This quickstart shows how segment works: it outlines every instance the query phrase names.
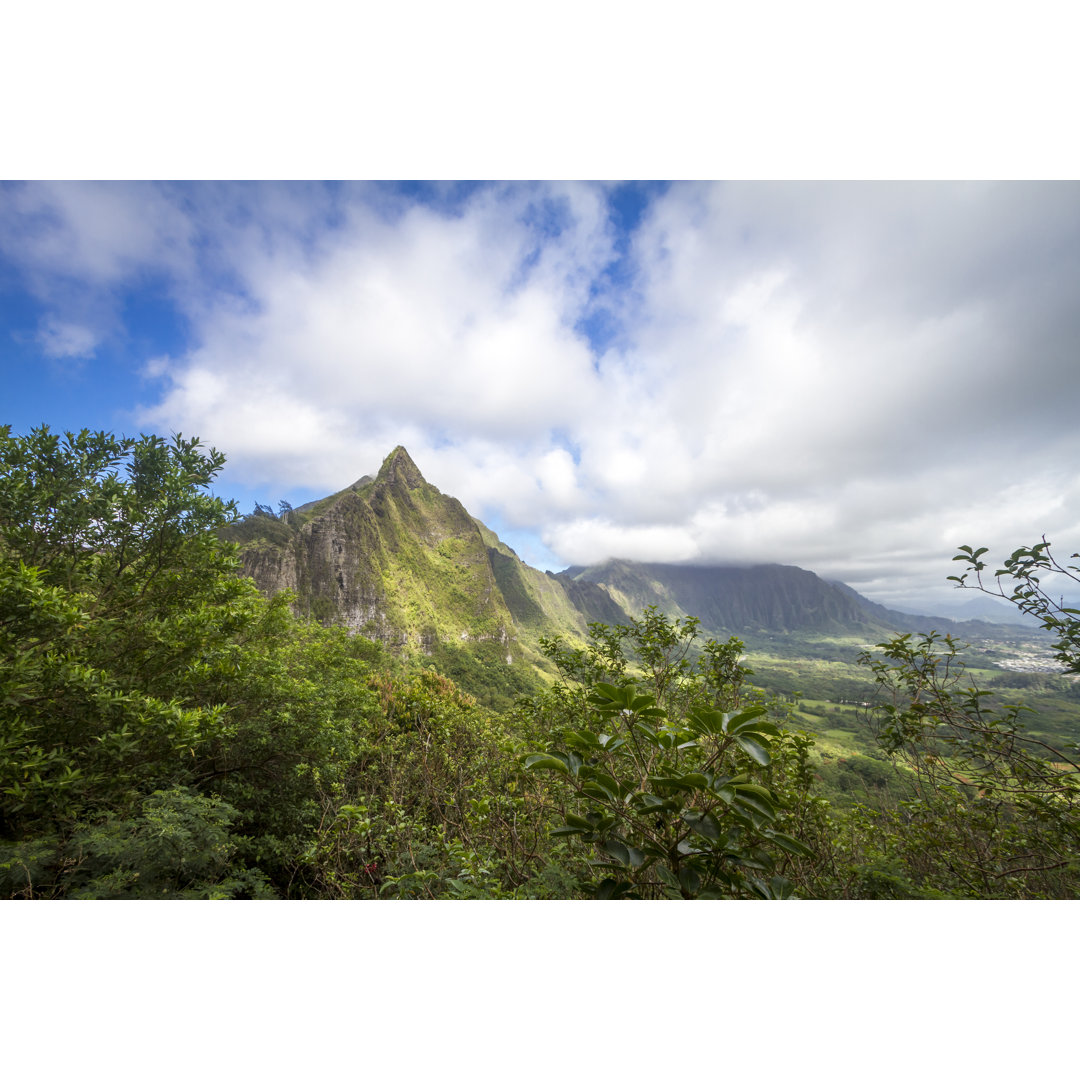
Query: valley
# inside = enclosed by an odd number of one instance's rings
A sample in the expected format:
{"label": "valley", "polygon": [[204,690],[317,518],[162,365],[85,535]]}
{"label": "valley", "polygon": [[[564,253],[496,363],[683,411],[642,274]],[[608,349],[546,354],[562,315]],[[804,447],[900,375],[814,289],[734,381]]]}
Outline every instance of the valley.
{"label": "valley", "polygon": [[[847,586],[793,566],[712,567],[638,563],[616,559],[591,567],[571,567],[557,574],[531,568],[457,500],[427,483],[404,447],[397,447],[385,460],[376,476],[366,476],[343,491],[278,515],[265,506],[222,534],[241,545],[242,569],[268,597],[291,589],[295,613],[378,640],[399,656],[425,659],[492,707],[508,707],[519,695],[549,684],[555,672],[539,643],[556,636],[581,644],[591,622],[620,625],[652,608],[672,619],[698,619],[703,637],[743,640],[756,685],[770,693],[847,708],[868,698],[873,682],[858,656],[896,633],[938,633],[970,644],[964,655],[973,679],[1015,698],[1020,690],[1048,705],[1058,728],[1068,728],[1073,685],[1061,679],[1045,634],[1023,625],[947,619],[891,610],[871,602]],[[1008,679],[1008,672],[1045,679]],[[803,709],[808,728],[817,728]]]}
{"label": "valley", "polygon": [[230,505],[203,493],[225,459],[194,440],[118,439],[106,433],[12,436],[0,427],[0,653],[0,888],[8,898],[639,898],[1064,898],[1080,896],[1080,765],[1075,754],[1080,696],[1073,640],[1017,627],[896,613],[797,566],[682,566],[617,560],[551,574],[529,566],[458,501],[426,482],[402,446],[349,488],[299,507],[261,507],[239,520]]}
{"label": "valley", "polygon": [[[1045,634],[1015,622],[960,621],[886,609],[839,582],[829,582],[801,568],[781,565],[712,567],[637,563],[617,558],[592,567],[573,566],[557,574],[532,569],[459,502],[426,482],[403,446],[390,453],[375,477],[367,476],[346,490],[276,517],[266,513],[249,517],[225,535],[242,543],[243,569],[268,596],[288,587],[295,592],[294,611],[378,639],[398,654],[431,665],[491,708],[502,709],[551,684],[556,674],[540,643],[555,637],[579,646],[587,640],[589,624],[623,625],[652,609],[673,620],[698,619],[702,638],[742,640],[751,683],[770,699],[787,705],[786,723],[813,735],[816,774],[827,797],[838,805],[899,795],[905,790],[879,747],[869,721],[876,698],[874,678],[860,657],[897,633],[934,633],[963,642],[969,684],[993,691],[1001,704],[1029,707],[1033,733],[1058,749],[1080,738],[1080,685],[1061,676]],[[994,612],[998,606],[973,604],[971,611]]]}

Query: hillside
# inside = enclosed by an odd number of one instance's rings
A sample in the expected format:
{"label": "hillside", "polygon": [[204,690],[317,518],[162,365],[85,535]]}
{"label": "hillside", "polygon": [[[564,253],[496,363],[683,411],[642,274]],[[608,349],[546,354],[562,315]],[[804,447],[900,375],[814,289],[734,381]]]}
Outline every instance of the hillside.
{"label": "hillside", "polygon": [[296,593],[295,612],[383,642],[393,652],[426,656],[465,685],[494,687],[503,699],[534,684],[538,673],[552,670],[540,648],[540,639],[557,635],[584,640],[589,622],[624,623],[652,604],[669,617],[698,617],[708,637],[805,634],[869,638],[906,630],[988,634],[988,623],[968,624],[895,612],[873,603],[849,587],[794,566],[706,567],[611,560],[593,567],[572,567],[555,575],[527,565],[482,522],[472,517],[460,502],[427,482],[405,449],[399,446],[388,456],[375,477],[365,476],[344,490],[276,516],[262,509],[225,533],[241,544],[242,570],[268,596],[289,588]]}
{"label": "hillside", "polygon": [[[598,637],[604,661],[594,666],[565,651],[552,693],[513,694],[541,677],[529,661],[540,631],[583,624],[583,608],[656,600],[758,625],[825,626],[858,599],[793,567],[696,569],[620,564],[552,576],[530,568],[454,500],[426,483],[403,450],[390,455],[378,475],[298,510],[264,508],[232,527],[232,505],[204,493],[225,460],[192,440],[123,439],[84,430],[61,445],[44,430],[13,440],[0,428],[0,588],[6,620],[0,639],[0,899],[493,898],[1077,898],[1076,835],[1076,620],[1066,611],[1054,670],[1030,651],[1007,671],[995,642],[976,641],[962,670],[963,645],[898,638],[865,687],[865,666],[824,655],[844,643],[812,629],[760,630],[788,653],[749,652],[722,642],[691,672],[663,614]],[[288,613],[285,593],[268,602],[243,570],[261,572],[266,589],[296,583],[295,606],[323,612],[330,629]],[[969,679],[993,675],[992,691],[969,692]],[[343,628],[379,634],[389,648]],[[224,529],[244,547],[217,542]]]}
{"label": "hillside", "polygon": [[397,447],[386,459],[375,478],[366,477],[340,492],[284,513],[279,519],[268,514],[252,515],[224,535],[241,544],[242,571],[268,596],[289,588],[296,593],[295,610],[326,625],[337,624],[386,644],[394,651],[432,656],[449,673],[467,676],[470,665],[518,667],[520,673],[510,680],[499,676],[507,692],[532,685],[535,669],[546,666],[537,644],[541,636],[560,633],[578,637],[586,633],[586,619],[559,580],[523,563],[491,530],[469,515],[460,502],[427,482],[403,447]]}
{"label": "hillside", "polygon": [[650,604],[672,617],[697,616],[709,635],[724,636],[762,630],[781,631],[812,630],[821,633],[871,632],[893,628],[888,618],[876,616],[856,600],[853,590],[840,589],[809,571],[792,566],[766,565],[747,567],[715,567],[636,563],[613,559],[597,567],[568,569],[562,573],[576,582],[599,584],[623,609],[636,613]]}

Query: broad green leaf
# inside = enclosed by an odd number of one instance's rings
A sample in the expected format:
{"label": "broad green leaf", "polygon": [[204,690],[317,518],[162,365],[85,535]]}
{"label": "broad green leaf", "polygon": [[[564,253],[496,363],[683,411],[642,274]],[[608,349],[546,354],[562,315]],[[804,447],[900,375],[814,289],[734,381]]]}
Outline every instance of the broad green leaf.
{"label": "broad green leaf", "polygon": [[587,781],[581,786],[582,793],[597,799],[609,802],[614,801],[615,797],[606,787],[594,781]]}
{"label": "broad green leaf", "polygon": [[736,741],[742,750],[761,765],[766,766],[770,764],[771,758],[768,751],[757,738],[751,735],[740,734],[736,736]]}
{"label": "broad green leaf", "polygon": [[724,714],[718,710],[699,708],[694,708],[688,718],[688,726],[697,733],[708,735],[719,735],[724,733]]}
{"label": "broad green leaf", "polygon": [[679,888],[679,881],[671,871],[666,867],[661,865],[656,867],[656,872],[661,881],[670,886],[675,888]]}
{"label": "broad green leaf", "polygon": [[754,811],[770,821],[775,820],[776,814],[771,802],[747,786],[735,789],[735,802]]}
{"label": "broad green leaf", "polygon": [[621,794],[619,782],[606,773],[599,770],[591,770],[588,778],[603,787],[614,797],[618,797]]}
{"label": "broad green leaf", "polygon": [[606,752],[613,752],[623,745],[626,741],[623,737],[615,735],[600,735],[598,739],[599,744]]}
{"label": "broad green leaf", "polygon": [[773,794],[769,789],[761,785],[750,782],[748,777],[741,778],[737,778],[733,781],[738,791],[752,793],[767,801],[772,805],[775,801]]}
{"label": "broad green leaf", "polygon": [[645,792],[634,792],[630,798],[630,803],[638,813],[650,813],[661,812],[670,806],[669,801],[653,794]]}
{"label": "broad green leaf", "polygon": [[727,714],[724,726],[725,732],[730,735],[735,735],[743,728],[754,722],[757,718],[767,714],[767,707],[763,705],[756,705],[743,710],[736,714]]}
{"label": "broad green leaf", "polygon": [[770,880],[770,885],[774,898],[779,899],[787,899],[794,893],[794,885],[789,881],[781,876],[777,875]]}
{"label": "broad green leaf", "polygon": [[681,813],[682,818],[693,831],[706,838],[715,841],[720,839],[721,831],[719,823],[712,812],[692,810],[686,810]]}
{"label": "broad green leaf", "polygon": [[609,701],[624,701],[626,696],[623,688],[610,683],[598,682],[593,687],[594,695],[601,697]]}
{"label": "broad green leaf", "polygon": [[770,871],[775,868],[773,862],[766,853],[758,852],[754,852],[738,857],[738,862],[741,867],[745,869],[756,869],[766,871]]}
{"label": "broad green leaf", "polygon": [[760,734],[775,737],[779,736],[781,730],[774,724],[767,721],[754,721],[744,726],[740,727],[738,734],[750,734],[748,733]]}
{"label": "broad green leaf", "polygon": [[634,730],[637,735],[650,743],[657,746],[661,745],[661,737],[653,728],[646,724],[640,722],[634,725]]}
{"label": "broad green leaf", "polygon": [[690,786],[685,783],[681,777],[664,777],[649,777],[648,782],[651,787],[660,792],[673,792],[683,790],[693,790]]}
{"label": "broad green leaf", "polygon": [[604,900],[619,899],[630,890],[631,886],[629,882],[615,880],[617,879],[608,878],[603,880],[597,888],[594,897],[599,900]]}
{"label": "broad green leaf", "polygon": [[566,761],[549,754],[531,754],[525,760],[524,767],[528,770],[535,770],[548,769],[569,774],[569,769]]}
{"label": "broad green leaf", "polygon": [[749,883],[752,889],[764,899],[775,900],[781,900],[789,898],[794,890],[792,883],[777,874],[767,882],[755,876],[749,879]]}
{"label": "broad green leaf", "polygon": [[701,880],[700,876],[694,868],[684,863],[679,868],[679,872],[678,876],[680,884],[684,890],[692,895],[696,895],[700,889],[701,885]]}
{"label": "broad green leaf", "polygon": [[629,851],[626,845],[619,841],[613,838],[608,838],[601,845],[604,851],[621,864],[628,867],[632,865]]}
{"label": "broad green leaf", "polygon": [[813,850],[795,838],[783,833],[769,831],[765,835],[781,849],[793,855],[808,857],[813,855]]}
{"label": "broad green leaf", "polygon": [[566,733],[564,737],[567,744],[574,747],[587,751],[592,751],[598,749],[602,746],[602,742],[598,739],[597,735],[590,731],[585,730],[583,731],[571,731]]}
{"label": "broad green leaf", "polygon": [[666,719],[668,714],[664,709],[657,707],[647,707],[633,710],[638,716],[650,719]]}

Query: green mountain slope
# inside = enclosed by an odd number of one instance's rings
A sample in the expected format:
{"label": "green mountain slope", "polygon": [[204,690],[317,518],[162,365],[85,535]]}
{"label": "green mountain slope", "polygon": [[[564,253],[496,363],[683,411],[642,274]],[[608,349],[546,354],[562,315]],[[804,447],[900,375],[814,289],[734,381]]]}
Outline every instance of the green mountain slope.
{"label": "green mountain slope", "polygon": [[527,566],[491,530],[469,515],[460,502],[426,482],[404,447],[397,447],[385,460],[376,478],[367,477],[339,493],[287,512],[280,519],[267,515],[250,516],[226,535],[240,544],[243,569],[267,595],[292,588],[297,612],[382,641],[397,652],[429,655],[454,674],[481,660],[484,664],[518,665],[524,675],[546,667],[537,645],[541,636],[559,633],[582,638],[586,633],[585,618],[556,577]]}
{"label": "green mountain slope", "polygon": [[[470,516],[460,502],[427,482],[403,447],[395,448],[375,477],[366,476],[338,493],[275,516],[264,511],[245,519],[226,535],[241,544],[243,569],[266,594],[292,588],[297,612],[375,638],[400,654],[424,655],[469,688],[506,699],[533,686],[551,667],[538,646],[542,637],[586,638],[588,622],[619,623],[653,605],[671,617],[696,616],[708,636],[803,633],[826,636],[885,636],[901,629],[945,629],[947,621],[901,614],[872,603],[848,587],[794,566],[700,567],[612,560],[594,567],[573,567],[556,575],[528,566],[482,522]],[[963,624],[947,624],[956,633]]]}

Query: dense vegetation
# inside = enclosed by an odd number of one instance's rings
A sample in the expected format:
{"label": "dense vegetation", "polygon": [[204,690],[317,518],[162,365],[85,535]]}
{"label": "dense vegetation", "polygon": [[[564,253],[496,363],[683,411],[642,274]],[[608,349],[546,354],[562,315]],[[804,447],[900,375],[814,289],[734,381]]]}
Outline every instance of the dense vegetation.
{"label": "dense vegetation", "polygon": [[[1033,689],[1031,681],[1003,672],[1001,699],[970,684],[959,644],[946,636],[905,634],[850,658],[841,686],[869,703],[829,701],[825,677],[800,699],[795,663],[755,686],[740,640],[703,640],[696,618],[671,618],[653,608],[619,626],[592,623],[588,639],[544,637],[539,645],[551,676],[545,688],[493,655],[442,644],[423,657],[394,656],[384,645],[291,613],[287,592],[267,600],[240,571],[239,549],[221,537],[228,526],[259,536],[291,527],[267,508],[245,520],[208,490],[224,459],[194,439],[118,438],[102,433],[14,435],[0,428],[0,895],[9,898],[763,898],[1072,897],[1080,895],[1078,775],[1068,684],[1053,717],[1032,724],[1014,694]],[[1052,560],[1046,542],[1013,554],[996,579],[1016,586],[1008,597],[1043,622],[1067,671],[1080,674],[1080,614],[1055,603],[1040,576],[1079,572]],[[983,587],[983,550],[962,549],[969,575],[958,583]],[[864,750],[842,758],[822,752],[850,735]]]}

